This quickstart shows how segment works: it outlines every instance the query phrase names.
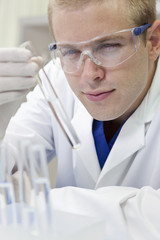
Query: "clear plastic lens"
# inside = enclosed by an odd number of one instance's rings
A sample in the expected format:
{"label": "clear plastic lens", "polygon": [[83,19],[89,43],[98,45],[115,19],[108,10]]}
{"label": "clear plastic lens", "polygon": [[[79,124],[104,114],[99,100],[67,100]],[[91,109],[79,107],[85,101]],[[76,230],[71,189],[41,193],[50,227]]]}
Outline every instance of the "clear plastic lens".
{"label": "clear plastic lens", "polygon": [[57,53],[60,58],[62,65],[64,71],[68,73],[74,73],[78,71],[84,59],[84,56],[87,55],[92,59],[95,64],[100,65],[104,67],[114,67],[124,62],[134,55],[137,51],[139,47],[140,43],[139,36],[135,36],[133,33],[133,29],[128,30],[118,32],[98,38],[98,37],[89,41],[77,43],[71,44],[73,43],[67,44],[57,44],[56,50],[52,50],[54,54],[53,58],[55,58]]}

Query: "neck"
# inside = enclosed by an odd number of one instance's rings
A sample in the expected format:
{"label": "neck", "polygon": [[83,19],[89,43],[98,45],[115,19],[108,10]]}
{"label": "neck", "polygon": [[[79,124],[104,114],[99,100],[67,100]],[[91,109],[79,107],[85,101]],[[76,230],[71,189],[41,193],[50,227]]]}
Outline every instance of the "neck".
{"label": "neck", "polygon": [[110,141],[113,137],[117,131],[120,127],[122,123],[118,121],[114,120],[110,121],[107,121],[103,122],[103,125],[105,137],[107,142],[109,143]]}

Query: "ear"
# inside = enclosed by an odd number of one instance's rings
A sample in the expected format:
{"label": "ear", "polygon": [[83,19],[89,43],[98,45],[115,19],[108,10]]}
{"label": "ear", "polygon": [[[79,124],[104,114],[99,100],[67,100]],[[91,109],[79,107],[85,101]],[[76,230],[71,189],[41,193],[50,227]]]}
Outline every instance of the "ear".
{"label": "ear", "polygon": [[148,30],[147,37],[147,38],[149,45],[149,60],[154,62],[154,60],[155,62],[160,53],[160,20],[156,20]]}

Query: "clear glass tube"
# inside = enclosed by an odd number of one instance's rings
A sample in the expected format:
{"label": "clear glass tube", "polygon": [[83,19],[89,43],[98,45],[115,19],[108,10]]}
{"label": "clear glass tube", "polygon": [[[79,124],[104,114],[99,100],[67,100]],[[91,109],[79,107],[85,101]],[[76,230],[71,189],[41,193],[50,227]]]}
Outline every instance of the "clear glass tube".
{"label": "clear glass tube", "polygon": [[52,224],[52,211],[50,199],[50,186],[48,173],[47,162],[46,153],[44,147],[41,145],[35,145],[30,147],[29,152],[29,157],[31,174],[32,182],[33,188],[34,186],[35,196],[34,201],[35,209],[37,209],[37,216],[39,212],[39,200],[40,198],[44,209],[44,215],[43,224],[41,224],[41,221],[39,217],[38,217],[40,229],[42,232],[42,229],[46,230],[46,228],[49,228]]}
{"label": "clear glass tube", "polygon": [[[0,204],[1,208],[0,211],[0,215],[1,225],[2,225],[6,226],[10,224],[14,225],[17,224],[17,214],[16,207],[14,199],[14,194],[13,187],[11,183],[3,182],[5,183],[0,183]],[[9,206],[9,210],[8,212],[8,207],[6,206]]]}
{"label": "clear glass tube", "polygon": [[[72,125],[71,122],[68,117],[60,100],[57,95],[55,90],[44,68],[45,67],[41,67],[42,71],[44,74],[45,83],[50,90],[47,95],[43,89],[39,75],[37,77],[37,81],[44,96],[50,108],[63,132],[67,138],[69,142],[69,143],[73,149],[78,149],[80,146],[80,141],[75,130]],[[28,49],[36,56],[38,55],[37,52],[30,41],[23,43],[21,46],[27,49]]]}
{"label": "clear glass tube", "polygon": [[[15,197],[12,180],[11,174],[9,166],[8,150],[8,146],[5,146],[1,145],[0,148],[0,216],[1,224],[4,225],[11,224],[15,225],[17,222],[17,215],[15,201]],[[8,213],[8,209],[7,206],[10,205],[10,210]]]}

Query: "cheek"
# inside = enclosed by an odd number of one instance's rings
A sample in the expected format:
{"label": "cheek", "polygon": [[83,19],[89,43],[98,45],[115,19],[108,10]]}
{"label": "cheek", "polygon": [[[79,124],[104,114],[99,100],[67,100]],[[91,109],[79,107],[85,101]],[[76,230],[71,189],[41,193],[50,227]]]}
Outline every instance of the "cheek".
{"label": "cheek", "polygon": [[79,91],[79,78],[76,77],[65,73],[65,75],[70,86],[72,90],[79,99],[79,94],[80,96]]}
{"label": "cheek", "polygon": [[[132,59],[119,67],[119,69],[112,73],[113,84],[115,84],[116,92],[115,96],[114,97],[114,106],[115,112],[119,112],[121,108],[121,113],[123,113],[127,111],[132,112],[140,104],[144,97],[149,86],[148,71],[148,63],[147,56],[143,55],[141,58],[142,54],[136,54]],[[110,104],[113,105],[113,103]]]}
{"label": "cheek", "polygon": [[124,95],[128,94],[127,93],[132,95],[133,92],[137,91],[137,92],[141,91],[141,89],[145,88],[145,86],[147,83],[147,75],[144,71],[144,75],[141,70],[139,73],[138,71],[134,72],[130,71],[124,79],[118,83],[119,87],[123,94]]}
{"label": "cheek", "polygon": [[129,109],[132,111],[139,106],[139,105],[143,99],[147,91],[149,86],[148,73],[148,66],[147,62],[142,64],[139,62],[138,66],[137,64],[133,65],[135,67],[129,68],[128,69],[128,73],[124,79],[123,78],[122,82],[118,82],[119,86],[119,92],[117,95],[117,100],[119,97],[119,101],[124,108],[125,111],[125,108]]}
{"label": "cheek", "polygon": [[[137,90],[141,91],[141,89],[145,88],[147,84],[148,78],[148,60],[146,52],[138,52],[134,57],[124,65],[122,69],[122,73],[118,73],[120,74],[118,75],[122,77],[118,79],[122,79],[123,84],[123,88],[124,92],[130,89],[132,91]],[[120,83],[119,81],[118,83]]]}

